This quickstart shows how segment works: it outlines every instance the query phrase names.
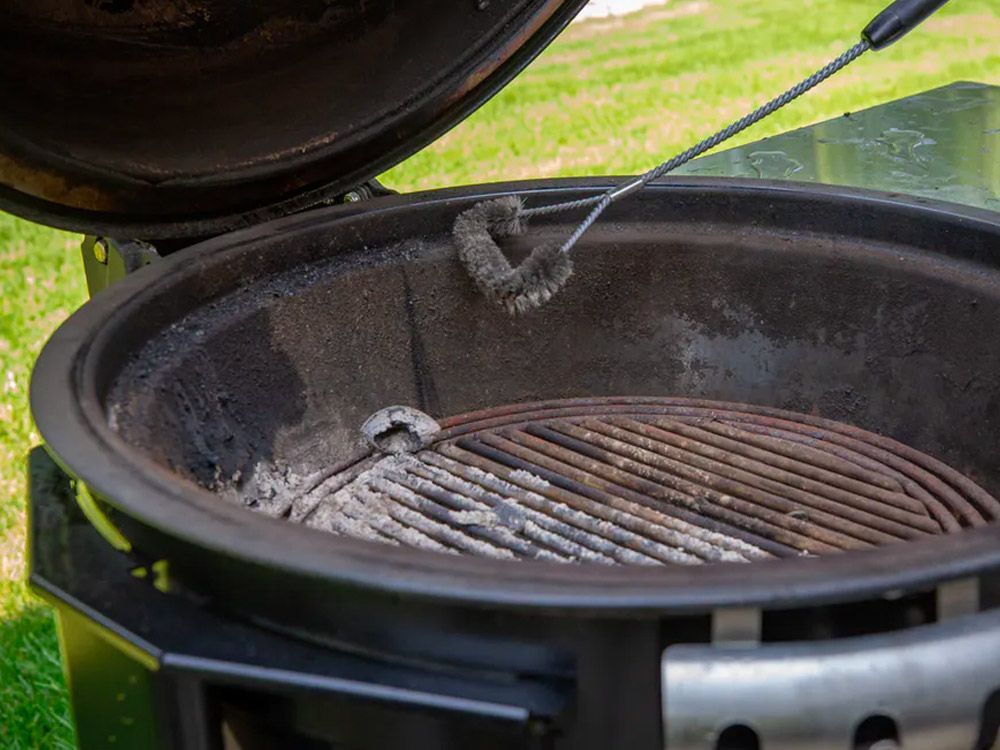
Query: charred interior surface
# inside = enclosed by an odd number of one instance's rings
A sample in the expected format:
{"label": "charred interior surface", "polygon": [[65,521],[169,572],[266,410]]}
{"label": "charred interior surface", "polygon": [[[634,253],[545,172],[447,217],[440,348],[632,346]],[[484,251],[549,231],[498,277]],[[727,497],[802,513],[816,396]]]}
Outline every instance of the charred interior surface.
{"label": "charred interior surface", "polygon": [[338,534],[454,554],[471,554],[492,558],[651,565],[751,561],[766,558],[824,554],[912,540],[995,521],[1000,504],[976,485],[934,459],[865,431],[813,417],[747,406],[679,399],[626,399],[562,400],[496,409],[446,420],[446,427],[428,448],[399,455],[375,455],[328,477],[304,495],[282,493],[260,510]]}
{"label": "charred interior surface", "polygon": [[[218,494],[278,516],[367,452],[360,427],[370,415],[391,404],[410,405],[438,418],[497,406],[547,400],[675,396],[786,409],[808,417],[743,425],[722,419],[711,430],[736,430],[747,445],[818,438],[797,428],[815,417],[859,427],[942,461],[995,496],[1000,486],[995,457],[1000,446],[1000,301],[991,252],[997,238],[957,225],[935,231],[920,223],[832,202],[809,218],[788,196],[721,198],[710,191],[654,191],[597,227],[575,254],[576,273],[567,287],[547,308],[515,320],[482,299],[464,274],[442,229],[456,212],[454,203],[395,208],[326,225],[320,221],[198,258],[196,269],[146,295],[115,330],[115,356],[107,355],[98,378],[110,422],[131,448]],[[992,506],[951,504],[948,495],[914,478],[932,500],[903,491],[898,507],[855,508],[831,525],[813,523],[826,509],[776,504],[767,511],[783,530],[762,535],[743,523],[740,550],[726,550],[746,557],[859,548],[976,525],[992,518]],[[665,423],[637,414],[538,426],[489,436],[518,460],[561,461],[556,449],[582,455],[580,441],[617,457],[600,470],[605,494],[619,496],[623,473],[654,476],[676,446],[661,435]],[[487,438],[455,438],[433,455],[402,459],[392,471],[466,483],[473,468],[495,474],[497,458],[469,450],[470,441],[489,447]],[[541,221],[508,249],[514,257],[566,227]],[[606,555],[593,545],[575,556],[632,557],[634,545]],[[546,557],[552,547],[536,545],[499,554]],[[722,454],[683,458],[707,471]],[[672,415],[666,431],[697,428]],[[856,449],[831,442],[832,460]],[[471,461],[455,475],[455,451]],[[897,472],[902,470],[883,456],[867,456]],[[758,216],[754,224],[724,218]],[[409,495],[396,505],[423,503]],[[656,562],[669,554],[654,545]],[[871,236],[891,232],[895,243]],[[724,485],[708,493],[733,494]]]}
{"label": "charred interior surface", "polygon": [[[99,212],[118,221],[203,221],[227,213],[260,209],[322,185],[350,189],[424,144],[489,95],[542,47],[583,2],[532,0],[505,2],[290,0],[247,3],[230,0],[90,0],[15,0],[0,7],[0,86],[6,97],[0,120],[0,184],[17,192],[12,208],[58,203],[64,210],[50,221],[65,224],[75,212]],[[51,117],[52,111],[69,111],[73,117]]]}

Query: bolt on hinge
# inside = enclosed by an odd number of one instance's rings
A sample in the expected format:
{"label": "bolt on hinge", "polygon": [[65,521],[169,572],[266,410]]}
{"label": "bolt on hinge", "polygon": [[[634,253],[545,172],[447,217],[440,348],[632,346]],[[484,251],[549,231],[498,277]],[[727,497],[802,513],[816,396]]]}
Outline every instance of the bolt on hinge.
{"label": "bolt on hinge", "polygon": [[378,180],[373,178],[342,194],[337,202],[345,204],[356,203],[362,202],[373,198],[397,194],[397,192],[388,188],[381,184]]}
{"label": "bolt on hinge", "polygon": [[99,237],[94,239],[93,248],[93,255],[95,260],[100,264],[107,265],[109,255],[107,241],[103,238]]}

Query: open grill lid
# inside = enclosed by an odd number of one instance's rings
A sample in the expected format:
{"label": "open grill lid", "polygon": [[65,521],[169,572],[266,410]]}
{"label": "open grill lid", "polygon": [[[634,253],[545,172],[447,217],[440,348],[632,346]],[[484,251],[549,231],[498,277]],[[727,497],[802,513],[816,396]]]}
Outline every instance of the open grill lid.
{"label": "open grill lid", "polygon": [[5,93],[0,115],[0,209],[67,229],[152,238],[184,237],[218,233],[304,208],[350,189],[410,155],[461,120],[515,76],[571,19],[587,0],[267,0],[253,3],[219,0],[8,0],[0,10],[0,89]]}

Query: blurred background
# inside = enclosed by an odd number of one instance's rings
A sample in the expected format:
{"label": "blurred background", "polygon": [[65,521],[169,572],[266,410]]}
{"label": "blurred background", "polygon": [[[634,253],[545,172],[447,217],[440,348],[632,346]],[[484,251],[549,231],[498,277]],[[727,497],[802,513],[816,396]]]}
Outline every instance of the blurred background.
{"label": "blurred background", "polygon": [[[883,3],[865,0],[593,0],[576,21],[521,76],[461,125],[381,178],[386,185],[403,192],[472,183],[559,176],[637,173],[690,145],[809,74],[846,48]],[[79,254],[80,237],[37,226],[0,213],[0,746],[6,750],[74,747],[53,619],[46,607],[29,593],[24,580],[25,458],[28,448],[39,442],[26,407],[30,368],[44,341],[65,317],[85,301],[85,282]],[[726,145],[733,146],[959,80],[1000,84],[1000,4],[995,0],[955,0],[902,44],[864,59],[801,100]]]}

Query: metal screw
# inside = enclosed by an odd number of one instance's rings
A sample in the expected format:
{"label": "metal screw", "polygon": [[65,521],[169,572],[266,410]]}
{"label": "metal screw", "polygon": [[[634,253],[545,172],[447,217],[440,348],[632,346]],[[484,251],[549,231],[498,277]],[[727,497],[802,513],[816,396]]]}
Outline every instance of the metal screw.
{"label": "metal screw", "polygon": [[360,202],[362,198],[361,194],[357,191],[350,191],[344,195],[343,200],[344,203],[351,203]]}
{"label": "metal screw", "polygon": [[96,260],[102,264],[107,264],[108,260],[108,248],[106,242],[103,238],[97,238],[94,243],[93,248],[93,253]]}

